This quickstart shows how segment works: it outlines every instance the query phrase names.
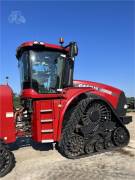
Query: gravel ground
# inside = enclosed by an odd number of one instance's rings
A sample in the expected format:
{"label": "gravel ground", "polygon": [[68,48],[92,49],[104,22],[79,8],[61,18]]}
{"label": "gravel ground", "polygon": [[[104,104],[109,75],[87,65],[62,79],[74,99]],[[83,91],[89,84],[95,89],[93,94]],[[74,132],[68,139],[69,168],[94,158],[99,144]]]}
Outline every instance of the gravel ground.
{"label": "gravel ground", "polygon": [[133,117],[133,122],[127,126],[130,132],[131,136],[131,141],[127,147],[120,150],[97,155],[80,159],[75,160],[71,160],[67,159],[62,156],[55,150],[50,149],[48,145],[44,145],[39,151],[37,146],[36,150],[31,147],[24,147],[17,150],[13,150],[16,158],[16,165],[12,172],[6,176],[1,180],[43,180],[41,179],[48,180],[86,180],[90,179],[95,180],[134,180],[135,178],[135,169],[134,171],[135,163],[135,113],[130,113]]}

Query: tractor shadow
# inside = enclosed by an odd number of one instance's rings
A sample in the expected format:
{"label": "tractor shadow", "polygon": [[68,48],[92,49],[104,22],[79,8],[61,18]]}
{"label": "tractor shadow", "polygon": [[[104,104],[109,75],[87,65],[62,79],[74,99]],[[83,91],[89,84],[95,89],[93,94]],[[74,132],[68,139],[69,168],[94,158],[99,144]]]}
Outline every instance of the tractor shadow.
{"label": "tractor shadow", "polygon": [[44,143],[38,143],[32,140],[31,138],[27,137],[20,137],[22,138],[18,138],[15,143],[10,144],[9,147],[11,151],[14,151],[19,149],[22,148],[31,146],[33,149],[40,151],[47,151],[55,149],[53,148],[53,144],[52,143],[48,143],[42,144]]}

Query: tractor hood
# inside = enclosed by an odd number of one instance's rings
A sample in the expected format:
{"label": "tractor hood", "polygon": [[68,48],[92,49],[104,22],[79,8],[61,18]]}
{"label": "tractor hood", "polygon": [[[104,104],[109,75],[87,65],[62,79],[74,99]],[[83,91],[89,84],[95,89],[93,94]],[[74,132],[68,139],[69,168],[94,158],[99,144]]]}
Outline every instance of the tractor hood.
{"label": "tractor hood", "polygon": [[73,81],[74,87],[87,87],[87,88],[89,87],[97,91],[107,94],[114,96],[118,96],[123,92],[119,89],[105,84],[95,82],[80,80],[75,80]]}
{"label": "tractor hood", "polygon": [[93,89],[96,92],[93,94],[97,94],[101,96],[102,97],[107,97],[107,101],[108,99],[114,107],[115,105],[115,108],[117,112],[118,115],[119,113],[119,116],[124,116],[126,114],[127,104],[125,93],[121,90],[117,88],[104,84],[95,82],[79,80],[74,80],[73,85],[74,83],[74,87],[87,88],[89,87]]}

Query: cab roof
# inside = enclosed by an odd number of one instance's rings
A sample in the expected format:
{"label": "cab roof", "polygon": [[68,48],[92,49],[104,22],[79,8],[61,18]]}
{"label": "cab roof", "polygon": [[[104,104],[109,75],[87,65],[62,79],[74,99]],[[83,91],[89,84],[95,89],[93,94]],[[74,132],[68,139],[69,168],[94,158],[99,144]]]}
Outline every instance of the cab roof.
{"label": "cab roof", "polygon": [[17,49],[16,52],[16,56],[18,60],[22,54],[25,50],[40,49],[48,49],[60,51],[64,53],[67,53],[69,50],[69,48],[65,48],[65,47],[53,44],[49,44],[44,42],[36,41],[28,41],[30,42],[25,42],[20,45]]}

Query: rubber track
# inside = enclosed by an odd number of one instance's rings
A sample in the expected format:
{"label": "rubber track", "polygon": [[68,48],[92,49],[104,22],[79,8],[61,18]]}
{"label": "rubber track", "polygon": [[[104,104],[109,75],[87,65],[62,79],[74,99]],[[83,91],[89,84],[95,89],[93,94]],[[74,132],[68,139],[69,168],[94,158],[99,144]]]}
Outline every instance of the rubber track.
{"label": "rubber track", "polygon": [[81,100],[72,113],[69,120],[62,133],[62,138],[59,144],[60,149],[59,149],[61,153],[65,156],[69,158],[65,153],[65,146],[68,140],[72,135],[74,130],[76,127],[78,123],[81,119],[83,116],[83,114],[87,106],[91,101],[91,100],[92,99],[89,98]]}
{"label": "rubber track", "polygon": [[79,156],[75,157],[71,157],[66,154],[66,145],[68,141],[74,132],[75,129],[77,125],[83,116],[86,109],[90,102],[91,103],[94,99],[87,98],[82,100],[81,100],[74,110],[69,118],[70,118],[66,125],[64,129],[63,128],[62,136],[61,140],[59,144],[59,150],[61,153],[62,154],[68,158],[76,159],[79,158],[83,158],[88,156],[102,153],[118,149],[127,145],[129,141],[129,137],[130,138],[128,130],[126,128],[122,123],[120,119],[120,118],[117,117],[116,122],[118,124],[125,129],[128,135],[128,141],[126,145],[118,147],[119,146],[115,146],[109,149],[110,150],[104,149],[102,151],[98,152],[94,152],[91,154],[85,154],[85,153]]}

